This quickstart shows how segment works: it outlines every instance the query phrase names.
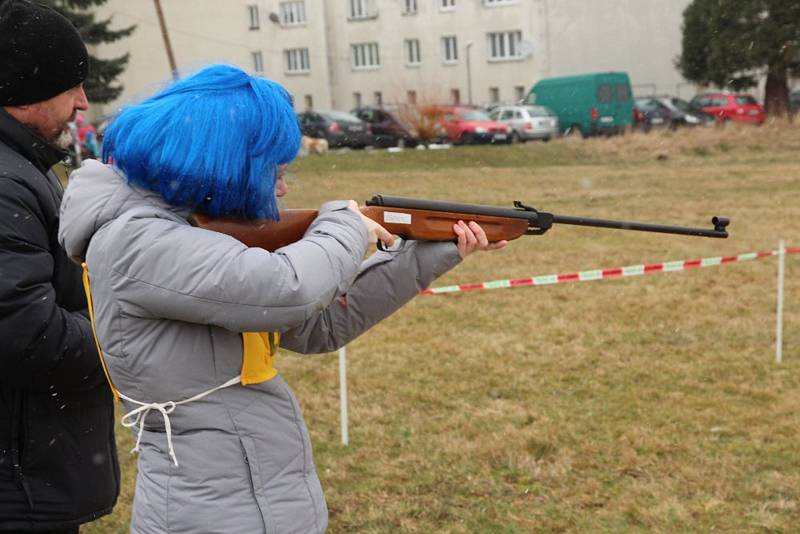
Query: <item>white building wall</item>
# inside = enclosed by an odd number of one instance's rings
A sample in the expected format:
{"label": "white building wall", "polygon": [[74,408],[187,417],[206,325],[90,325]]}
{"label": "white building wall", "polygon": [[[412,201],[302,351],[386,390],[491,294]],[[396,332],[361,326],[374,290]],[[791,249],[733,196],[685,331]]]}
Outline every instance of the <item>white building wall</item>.
{"label": "white building wall", "polygon": [[[331,59],[334,65],[333,103],[340,108],[348,109],[354,105],[354,93],[360,93],[364,103],[374,103],[374,92],[381,92],[384,102],[406,102],[409,89],[416,92],[419,103],[450,102],[453,89],[458,89],[463,104],[469,101],[469,83],[471,79],[473,103],[481,103],[489,101],[488,87],[498,87],[501,99],[512,100],[514,85],[529,86],[535,71],[534,58],[527,57],[509,61],[488,63],[487,31],[522,31],[523,40],[535,39],[536,18],[532,9],[523,3],[500,7],[485,7],[480,0],[457,2],[453,10],[441,10],[441,0],[417,0],[418,13],[406,15],[402,14],[404,2],[400,0],[376,1],[377,17],[361,20],[348,20],[349,0],[330,2],[329,15],[336,30]],[[381,60],[380,67],[369,70],[354,69],[351,44],[378,42]],[[452,64],[443,62],[441,38],[445,36],[457,36],[458,60]],[[420,39],[420,65],[410,66],[406,63],[405,39]],[[473,43],[469,50],[470,73],[467,72],[467,45]]]}
{"label": "white building wall", "polygon": [[541,77],[557,76],[609,70],[629,72],[635,95],[670,94],[686,98],[695,94],[695,86],[686,82],[674,66],[675,61],[681,52],[681,36],[682,14],[691,0],[534,0],[540,7],[540,12],[547,22],[543,35],[542,49],[544,54]]}
{"label": "white building wall", "polygon": [[[306,25],[285,27],[270,20],[269,13],[279,13],[279,0],[162,0],[161,4],[179,74],[185,74],[217,62],[230,63],[254,74],[253,52],[260,51],[263,57],[264,75],[284,85],[295,97],[295,107],[302,108],[306,95],[310,95],[315,105],[330,106],[330,98],[323,0],[305,0],[307,20]],[[129,52],[130,60],[126,69],[119,79],[125,89],[117,100],[105,105],[94,105],[92,111],[95,115],[110,113],[125,103],[141,100],[157,90],[172,77],[154,4],[151,0],[111,0],[97,11],[98,18],[113,17],[113,27],[123,27],[136,24],[137,28],[131,36],[114,43],[105,44],[94,52],[103,57],[115,57]],[[309,47],[311,70],[306,74],[287,75],[284,49]],[[249,5],[258,5],[260,29],[250,30]]]}
{"label": "white building wall", "polygon": [[[373,16],[363,20],[349,19],[350,0],[305,0],[306,24],[289,28],[270,20],[270,13],[280,15],[280,0],[161,0],[179,72],[185,74],[213,62],[226,61],[253,73],[252,51],[262,51],[264,75],[281,83],[295,96],[295,109],[304,109],[309,99],[316,109],[351,109],[359,92],[363,104],[374,103],[378,92],[383,102],[407,102],[408,91],[415,91],[418,103],[448,103],[457,88],[461,102],[482,104],[496,97],[502,101],[513,100],[543,77],[612,70],[629,72],[636,94],[669,93],[687,97],[694,94],[694,87],[684,82],[673,64],[680,51],[682,13],[690,0],[522,0],[496,4],[483,0],[457,0],[453,9],[441,10],[442,0],[417,0],[418,13],[403,15],[404,0],[370,0]],[[118,101],[94,108],[95,114],[108,113],[123,103],[147,97],[171,76],[153,2],[149,0],[110,0],[98,12],[99,17],[113,16],[115,26],[139,25],[132,36],[104,46],[96,52],[107,58],[130,52],[130,63],[120,79],[125,89]],[[520,31],[529,53],[513,60],[489,61],[488,31]],[[354,69],[351,44],[377,42],[381,60],[378,68],[364,70]],[[311,67],[307,74],[286,74],[284,49],[308,47]],[[458,61],[452,64],[443,63],[441,37],[455,34],[458,44]],[[406,65],[404,39],[420,39],[421,63],[415,67]],[[260,29],[250,31],[249,4],[259,6]],[[470,41],[469,68],[467,73],[467,45]]]}

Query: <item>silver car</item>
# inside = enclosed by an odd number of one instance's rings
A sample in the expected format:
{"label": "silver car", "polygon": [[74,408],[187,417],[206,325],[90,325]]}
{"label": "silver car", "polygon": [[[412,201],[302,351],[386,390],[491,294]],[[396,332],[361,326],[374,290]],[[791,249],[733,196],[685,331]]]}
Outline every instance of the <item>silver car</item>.
{"label": "silver car", "polygon": [[520,105],[499,106],[491,111],[490,118],[505,124],[511,128],[512,142],[522,142],[539,139],[546,141],[559,136],[559,122],[554,113],[544,106]]}

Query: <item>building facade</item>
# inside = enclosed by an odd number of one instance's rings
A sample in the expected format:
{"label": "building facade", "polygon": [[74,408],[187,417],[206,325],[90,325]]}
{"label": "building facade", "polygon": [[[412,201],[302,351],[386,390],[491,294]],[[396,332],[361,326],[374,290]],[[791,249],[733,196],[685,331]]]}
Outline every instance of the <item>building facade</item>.
{"label": "building facade", "polygon": [[[519,100],[540,78],[610,70],[629,72],[636,94],[672,94],[689,98],[695,91],[673,67],[680,50],[682,12],[690,0],[449,0],[160,0],[179,74],[186,74],[214,62],[227,62],[282,83],[293,95],[296,109],[350,109],[358,105],[390,103],[485,103]],[[116,102],[95,108],[98,114],[111,113],[123,103],[142,99],[159,88],[171,76],[154,2],[110,0],[99,10],[98,17],[111,16],[116,26],[138,25],[132,36],[93,51],[104,58],[130,52],[130,64],[119,80],[126,90]]]}

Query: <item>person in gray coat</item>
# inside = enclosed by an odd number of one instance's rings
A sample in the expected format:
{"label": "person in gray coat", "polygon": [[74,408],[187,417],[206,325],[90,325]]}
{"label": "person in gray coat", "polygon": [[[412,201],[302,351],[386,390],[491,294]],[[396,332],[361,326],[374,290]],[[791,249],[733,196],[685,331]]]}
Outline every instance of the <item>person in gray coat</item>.
{"label": "person in gray coat", "polygon": [[505,242],[490,244],[479,226],[460,223],[454,227],[455,242],[399,242],[392,252],[379,251],[364,260],[370,242],[395,240],[383,227],[361,215],[353,201],[326,202],[301,240],[272,252],[247,246],[229,236],[192,226],[191,213],[276,219],[276,199],[287,191],[282,169],[298,152],[300,135],[289,97],[281,86],[225,65],[214,65],[176,83],[143,102],[123,109],[105,133],[104,164],[90,159],[72,175],[62,203],[59,239],[71,257],[84,263],[92,298],[94,324],[111,383],[129,412],[122,422],[136,431],[139,460],[131,527],[134,533],[255,533],[324,532],[328,521],[326,505],[313,462],[308,433],[294,395],[272,364],[277,345],[299,353],[324,353],[343,346],[409,301],[415,294],[475,250],[501,249]]}

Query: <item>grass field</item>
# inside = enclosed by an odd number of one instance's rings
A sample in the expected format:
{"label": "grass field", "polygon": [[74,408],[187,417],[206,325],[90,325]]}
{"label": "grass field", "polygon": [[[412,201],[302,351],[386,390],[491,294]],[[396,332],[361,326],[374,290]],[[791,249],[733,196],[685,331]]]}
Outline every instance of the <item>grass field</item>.
{"label": "grass field", "polygon": [[[783,364],[774,361],[777,262],[774,258],[681,272],[594,282],[420,297],[349,346],[350,446],[340,445],[338,363],[335,355],[308,358],[282,352],[276,365],[298,393],[314,443],[316,461],[330,509],[330,532],[386,533],[713,532],[760,533],[797,532],[800,516],[800,256],[787,256]],[[800,242],[800,126],[774,123],[760,128],[729,128],[497,147],[459,148],[439,151],[359,152],[304,158],[292,166],[286,207],[314,207],[333,198],[366,199],[377,193],[508,206],[517,198],[551,213],[706,226],[714,213],[731,217],[730,238],[723,240],[559,226],[542,237],[523,237],[499,252],[475,255],[433,285],[493,280],[776,249],[779,238],[796,247]],[[125,468],[123,493],[113,515],[83,529],[88,533],[126,532],[135,475],[129,431],[119,430],[120,454]]]}

